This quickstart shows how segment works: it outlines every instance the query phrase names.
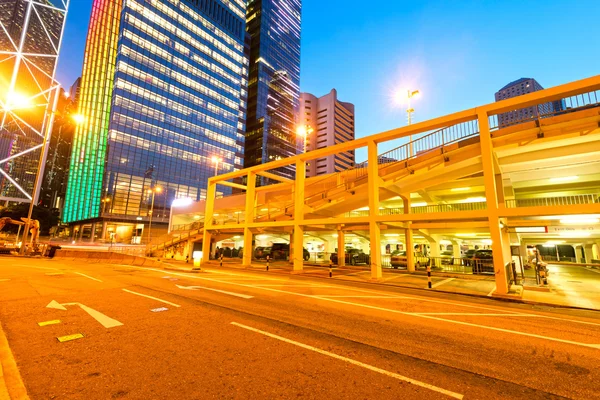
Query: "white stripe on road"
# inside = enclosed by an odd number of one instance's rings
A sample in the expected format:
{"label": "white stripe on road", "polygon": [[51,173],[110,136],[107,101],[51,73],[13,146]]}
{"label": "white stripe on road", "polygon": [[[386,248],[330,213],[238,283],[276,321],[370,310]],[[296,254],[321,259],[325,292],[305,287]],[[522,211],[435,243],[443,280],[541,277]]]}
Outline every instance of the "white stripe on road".
{"label": "white stripe on road", "polygon": [[[220,293],[229,295],[246,299],[251,299],[255,296],[246,295],[238,293],[230,292],[217,289],[200,286],[195,286],[197,285],[187,287],[178,285],[176,285],[178,288],[186,290],[190,290],[201,289]],[[244,285],[240,284],[240,285],[245,286],[247,285]],[[248,286],[251,287],[253,286]]]}
{"label": "white stripe on road", "polygon": [[392,299],[403,298],[403,296],[383,295],[316,295],[313,297],[324,298],[372,298],[387,299],[385,298]]}
{"label": "white stripe on road", "polygon": [[444,280],[443,280],[432,285],[432,288],[435,288],[439,286],[449,282],[456,279],[457,278],[449,278]]}
{"label": "white stripe on road", "polygon": [[375,372],[421,387],[458,399],[463,399],[464,395],[457,393],[406,377],[368,364],[333,353],[308,345],[282,337],[277,335],[244,325],[235,322],[231,322],[232,325],[254,332],[261,334],[274,339],[325,355]]}
{"label": "white stripe on road", "polygon": [[92,280],[97,281],[103,283],[103,281],[93,277],[87,275],[79,272],[74,272],[74,273]]}
{"label": "white stripe on road", "polygon": [[409,314],[416,315],[435,315],[458,316],[490,316],[513,317],[535,317],[535,315],[527,314],[523,314],[501,313],[496,314],[490,313],[458,313],[448,312],[426,313],[417,312]]}
{"label": "white stripe on road", "polygon": [[314,285],[310,284],[298,285],[290,284],[292,285],[276,284],[259,284],[256,286],[267,287],[288,287],[309,288],[332,288],[332,286],[328,285]]}
{"label": "white stripe on road", "polygon": [[180,305],[164,300],[158,298],[143,294],[131,291],[127,289],[122,289],[123,291],[136,295],[154,300],[167,304],[171,305],[175,307],[181,307]]}
{"label": "white stripe on road", "polygon": [[493,289],[487,294],[487,297],[491,297],[494,292],[495,292],[497,288],[496,284]]}
{"label": "white stripe on road", "polygon": [[[475,326],[484,329],[494,330],[519,335],[528,336],[566,343],[578,345],[600,349],[600,345],[594,344],[582,343],[525,333],[517,331],[507,330],[483,325],[471,324],[423,315],[417,315],[412,313],[391,309],[373,306],[365,304],[348,302],[331,298],[327,298],[271,288],[224,281],[185,274],[178,274],[189,278],[240,286],[287,294],[333,302],[394,313],[429,319],[434,319],[450,323]],[[523,314],[522,312],[512,311],[500,308],[477,306],[445,301],[428,299],[423,297],[399,296],[396,298],[418,300],[418,301],[440,303],[446,305],[455,305],[470,308],[490,310],[498,312],[505,312],[511,314]],[[600,324],[591,322],[562,318],[530,313],[528,315],[540,318],[550,319],[570,322],[588,325],[600,326]],[[138,269],[149,270],[156,272],[164,273],[162,270],[142,267],[133,267]],[[372,293],[382,293],[380,292],[363,290]]]}

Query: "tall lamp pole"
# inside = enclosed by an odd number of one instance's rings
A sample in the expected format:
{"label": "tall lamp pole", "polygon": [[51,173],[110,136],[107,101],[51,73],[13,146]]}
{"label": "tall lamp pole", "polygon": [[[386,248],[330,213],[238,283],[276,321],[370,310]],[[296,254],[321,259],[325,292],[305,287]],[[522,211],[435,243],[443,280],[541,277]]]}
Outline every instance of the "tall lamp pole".
{"label": "tall lamp pole", "polygon": [[296,130],[297,136],[303,137],[303,153],[306,153],[307,142],[308,136],[315,130],[309,125],[302,125],[297,127],[297,132]]}
{"label": "tall lamp pole", "polygon": [[152,193],[152,197],[150,214],[149,219],[149,225],[148,244],[151,244],[151,233],[152,225],[153,211],[155,199],[155,194],[157,193],[161,193],[163,188],[159,187],[154,187],[150,189],[149,189],[148,193]]}
{"label": "tall lamp pole", "polygon": [[[408,124],[409,125],[411,125],[412,121],[412,115],[415,111],[413,107],[411,105],[411,100],[413,97],[417,97],[421,93],[417,90],[411,91],[412,90],[407,90],[407,94],[408,104],[407,111],[406,109],[408,120],[407,118]],[[414,156],[413,140],[413,136],[412,133],[409,137],[409,152],[410,158]]]}
{"label": "tall lamp pole", "polygon": [[218,174],[218,167],[220,162],[222,161],[220,157],[214,156],[211,159],[212,161],[215,165],[215,171],[214,176],[217,176]]}

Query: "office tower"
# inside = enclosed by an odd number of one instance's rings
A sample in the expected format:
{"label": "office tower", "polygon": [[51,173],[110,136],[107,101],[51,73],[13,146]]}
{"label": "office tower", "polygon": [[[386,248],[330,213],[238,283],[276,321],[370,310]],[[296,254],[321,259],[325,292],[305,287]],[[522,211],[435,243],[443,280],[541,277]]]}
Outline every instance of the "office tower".
{"label": "office tower", "polygon": [[[349,141],[354,140],[355,134],[354,105],[350,103],[342,102],[338,99],[336,90],[332,89],[330,93],[319,98],[309,93],[300,93],[300,110],[298,116],[298,125],[303,126],[306,133],[306,139],[303,147],[307,152]],[[305,176],[310,177],[342,171],[353,167],[355,162],[354,150],[309,161]]]}
{"label": "office tower", "polygon": [[[32,200],[40,156],[45,157],[47,153],[43,145],[44,139],[51,125],[55,103],[58,99],[58,83],[54,81],[55,71],[61,46],[63,32],[69,0],[1,0],[0,5],[0,83],[0,200],[7,202],[28,202]],[[37,181],[37,189],[41,186],[42,180]],[[37,195],[33,203],[38,201]]]}
{"label": "office tower", "polygon": [[[512,125],[538,118],[542,118],[561,111],[565,110],[564,100],[561,100],[553,102],[521,109],[504,113],[498,115],[498,126],[503,127]],[[506,85],[495,94],[495,101],[506,99],[545,89],[533,78],[522,78]]]}
{"label": "office tower", "polygon": [[[296,155],[298,150],[297,145],[295,116],[298,110],[299,96],[300,70],[301,0],[251,0],[248,5],[247,18],[247,30],[251,38],[250,53],[249,57],[250,63],[248,97],[248,115],[246,129],[246,137],[244,166],[248,167]],[[294,166],[289,166],[273,172],[283,177],[293,179],[295,175]],[[269,179],[260,178],[259,184],[269,184]]]}
{"label": "office tower", "polygon": [[[247,59],[244,53],[246,4],[244,0],[179,0],[175,1],[113,0],[94,0],[88,33],[80,91],[79,113],[85,117],[84,123],[77,129],[73,146],[64,214],[64,220],[76,226],[81,235],[91,227],[90,237],[107,237],[107,232],[117,241],[139,243],[149,222],[151,213],[153,223],[167,222],[173,200],[184,197],[199,201],[206,196],[207,181],[215,172],[213,157],[218,157],[217,172],[223,173],[242,168],[247,80]],[[220,188],[225,194],[232,189]]]}

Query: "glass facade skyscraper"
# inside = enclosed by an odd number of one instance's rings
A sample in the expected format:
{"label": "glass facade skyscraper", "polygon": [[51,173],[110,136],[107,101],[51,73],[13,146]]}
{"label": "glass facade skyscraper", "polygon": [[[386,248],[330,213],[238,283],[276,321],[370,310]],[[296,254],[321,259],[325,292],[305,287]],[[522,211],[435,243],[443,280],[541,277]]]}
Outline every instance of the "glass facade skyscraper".
{"label": "glass facade skyscraper", "polygon": [[[248,2],[247,21],[247,30],[251,37],[248,97],[248,115],[246,131],[245,160],[245,168],[298,154],[295,116],[299,106],[300,60],[301,0],[252,0]],[[294,166],[289,166],[273,172],[284,177],[293,179],[295,175]]]}
{"label": "glass facade skyscraper", "polygon": [[94,0],[82,76],[79,112],[87,118],[77,133],[74,141],[64,215],[66,222],[104,222],[103,237],[107,223],[135,224],[149,218],[153,188],[160,187],[162,192],[155,194],[153,221],[166,221],[172,200],[183,197],[199,200],[205,197],[207,179],[214,174],[215,167],[211,157],[220,157],[219,173],[242,168],[247,90],[247,57],[244,50],[246,0]]}

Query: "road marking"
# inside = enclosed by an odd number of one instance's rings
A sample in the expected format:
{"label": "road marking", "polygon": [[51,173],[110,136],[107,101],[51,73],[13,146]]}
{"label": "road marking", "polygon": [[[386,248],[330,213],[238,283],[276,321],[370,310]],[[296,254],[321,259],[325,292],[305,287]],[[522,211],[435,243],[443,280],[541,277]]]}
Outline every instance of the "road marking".
{"label": "road marking", "polygon": [[49,276],[61,276],[65,274],[61,272],[57,272],[59,273],[47,273],[44,275]]}
{"label": "road marking", "polygon": [[[446,301],[429,299],[424,297],[404,296],[398,296],[399,299],[408,299],[425,302],[439,303],[445,305],[451,305],[469,308],[488,310],[499,312],[505,312],[511,314],[523,314],[523,312],[515,311],[499,308],[471,305]],[[315,298],[320,299],[315,295],[310,295],[266,287],[257,286],[224,281],[220,281],[216,279],[207,278],[183,274],[177,274],[192,279],[206,280],[207,281],[221,283],[271,291],[287,294],[296,295],[302,297]],[[550,319],[570,322],[595,326],[600,326],[600,324],[591,322],[543,315],[531,313],[527,313],[528,315],[540,318]],[[319,298],[322,300],[335,302],[339,302],[351,305],[370,308],[374,306],[365,305],[358,303],[342,302],[344,301],[325,298]],[[410,313],[389,309],[381,308],[381,310],[400,314],[411,315]],[[164,273],[162,270],[150,268],[138,267],[133,267],[138,269],[150,270],[155,272]],[[373,293],[382,293],[371,290],[362,290],[350,288],[347,290],[358,290],[362,292]],[[340,285],[338,286],[332,286],[340,289],[345,288]],[[444,321],[454,323],[454,321],[441,319]],[[510,331],[518,334],[518,331]],[[547,338],[551,340],[552,338]]]}
{"label": "road marking", "polygon": [[122,289],[123,291],[136,295],[154,300],[167,304],[171,305],[175,307],[181,307],[180,305],[164,300],[158,298],[143,294],[131,291],[127,289]]}
{"label": "road marking", "polygon": [[485,296],[490,297],[491,297],[494,292],[495,292],[497,288],[496,284],[493,289]]}
{"label": "road marking", "polygon": [[450,278],[443,280],[432,285],[432,288],[435,288],[451,281],[457,279],[455,278]]}
{"label": "road marking", "polygon": [[304,285],[294,285],[274,284],[260,284],[256,286],[267,287],[288,287],[309,288],[331,288],[331,286],[327,285],[312,285],[308,284]]}
{"label": "road marking", "polygon": [[403,376],[374,366],[330,352],[305,344],[289,339],[264,331],[244,325],[235,322],[231,322],[232,325],[257,333],[261,334],[274,339],[303,348],[330,357],[382,374],[387,376],[393,378],[446,395],[453,398],[459,399],[463,399],[464,395],[457,393],[432,385]]}
{"label": "road marking", "polygon": [[51,325],[57,324],[61,323],[61,320],[52,320],[50,321],[40,322],[37,324],[41,327]]}
{"label": "road marking", "polygon": [[236,293],[220,290],[206,287],[198,286],[184,286],[176,285],[178,288],[186,290],[196,290],[201,289],[205,290],[212,291],[229,295],[246,299],[250,299],[254,297],[255,296],[252,296]]}
{"label": "road marking", "polygon": [[168,308],[164,307],[160,307],[162,308],[157,308],[149,310],[152,312],[159,312],[168,311]]}
{"label": "road marking", "polygon": [[415,315],[436,315],[459,316],[491,316],[514,317],[531,317],[536,315],[524,314],[518,314],[500,313],[496,314],[490,313],[454,313],[450,312],[426,313],[416,312],[410,314]]}
{"label": "road marking", "polygon": [[313,297],[324,298],[382,298],[386,298],[393,299],[402,298],[402,296],[384,295],[316,295]]}
{"label": "road marking", "polygon": [[63,303],[61,304],[54,300],[53,300],[45,307],[52,308],[62,310],[66,310],[65,306],[74,305],[78,306],[92,317],[98,322],[106,328],[110,328],[123,325],[124,324],[103,314],[95,310],[80,303]]}
{"label": "road marking", "polygon": [[92,280],[97,281],[103,283],[103,281],[93,277],[87,275],[79,272],[74,272],[75,274],[79,274],[77,275],[83,276]]}
{"label": "road marking", "polygon": [[596,270],[592,268],[593,269],[586,269],[591,272],[598,273],[600,274],[600,271]]}
{"label": "road marking", "polygon": [[85,336],[81,334],[74,334],[72,335],[65,336],[59,337],[57,338],[60,343],[65,342],[82,338]]}

